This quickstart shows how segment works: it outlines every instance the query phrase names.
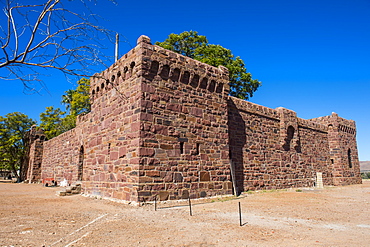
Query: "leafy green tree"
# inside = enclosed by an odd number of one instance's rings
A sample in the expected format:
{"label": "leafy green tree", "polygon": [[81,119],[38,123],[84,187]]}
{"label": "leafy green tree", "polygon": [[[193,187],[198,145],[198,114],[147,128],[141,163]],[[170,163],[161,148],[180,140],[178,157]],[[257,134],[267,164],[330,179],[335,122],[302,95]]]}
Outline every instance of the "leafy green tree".
{"label": "leafy green tree", "polygon": [[62,99],[61,103],[65,105],[67,111],[70,111],[71,103],[73,99],[73,93],[76,91],[74,90],[70,89],[64,92],[66,93],[63,96],[62,94]]}
{"label": "leafy green tree", "polygon": [[65,105],[66,108],[70,115],[72,115],[76,116],[80,114],[85,114],[89,112],[91,108],[89,94],[90,84],[90,80],[85,78],[83,78],[78,81],[78,85],[76,89],[70,89],[65,92],[65,95],[62,95],[62,99],[61,103]]}
{"label": "leafy green tree", "polygon": [[156,44],[166,49],[168,49],[181,54],[216,67],[221,65],[229,69],[229,75],[230,95],[238,98],[245,99],[252,97],[254,93],[262,83],[256,79],[252,79],[252,76],[246,69],[244,61],[239,56],[235,57],[230,50],[219,45],[209,44],[207,39],[204,35],[200,35],[195,31],[186,31],[180,34],[170,34],[166,40],[162,42],[156,42]]}
{"label": "leafy green tree", "polygon": [[[62,96],[63,100],[62,101],[66,106],[67,111],[69,108],[70,112],[70,115],[72,115],[76,116],[81,114],[85,114],[89,112],[90,112],[91,108],[89,91],[90,87],[90,80],[85,78],[83,78],[78,81],[78,85],[76,89],[74,90],[69,90],[65,92],[67,94]],[[64,103],[64,98],[68,98],[66,97],[70,98],[70,99],[68,103]]]}
{"label": "leafy green tree", "polygon": [[90,84],[90,80],[83,78],[78,81],[78,85],[76,89],[70,89],[65,92],[65,96],[63,94],[61,103],[65,105],[67,111],[69,111],[69,114],[67,114],[59,108],[49,107],[46,108],[45,112],[41,113],[40,116],[41,123],[40,126],[43,130],[48,139],[55,137],[75,127],[76,125],[76,119],[78,115],[83,114],[90,112],[91,107],[90,103],[89,92]]}
{"label": "leafy green tree", "polygon": [[63,117],[66,112],[64,112],[59,108],[54,109],[54,108],[55,107],[51,106],[50,107],[46,107],[46,108],[45,112],[41,113],[40,116],[40,122],[41,120],[40,126],[44,131],[45,134],[48,139],[50,139],[59,135],[64,132],[63,131],[62,125],[63,121]]}
{"label": "leafy green tree", "polygon": [[[2,168],[8,169],[12,170],[15,175],[21,180],[23,180],[27,167],[27,159],[26,155],[28,146],[26,134],[32,126],[37,122],[27,116],[27,115],[17,112],[7,114],[6,117],[0,116],[0,164]],[[21,171],[18,176],[17,170]]]}
{"label": "leafy green tree", "polygon": [[208,43],[206,36],[200,35],[195,31],[185,31],[185,32],[178,34],[170,34],[166,40],[162,42],[156,42],[156,45],[158,45],[166,49],[171,50],[178,53],[191,58],[195,59],[195,53],[197,49],[198,48]]}

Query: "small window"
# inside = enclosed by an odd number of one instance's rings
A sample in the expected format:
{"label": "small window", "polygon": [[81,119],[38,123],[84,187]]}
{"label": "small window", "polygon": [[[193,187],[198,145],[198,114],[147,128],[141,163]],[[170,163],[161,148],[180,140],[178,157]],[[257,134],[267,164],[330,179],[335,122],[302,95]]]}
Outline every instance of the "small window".
{"label": "small window", "polygon": [[213,80],[212,80],[208,88],[208,89],[210,92],[214,92],[216,84],[217,83]]}
{"label": "small window", "polygon": [[152,61],[150,69],[150,73],[153,74],[157,74],[159,67],[159,62],[157,61]]}
{"label": "small window", "polygon": [[196,143],[196,151],[195,155],[199,155],[200,153],[200,143]]}
{"label": "small window", "polygon": [[287,135],[285,139],[285,145],[284,143],[283,147],[285,151],[289,151],[290,149],[291,140],[293,139],[295,130],[293,126],[289,126],[287,130]]}
{"label": "small window", "polygon": [[185,84],[189,84],[190,74],[188,71],[185,71],[182,76],[181,78],[181,82]]}
{"label": "small window", "polygon": [[195,88],[198,87],[200,77],[198,76],[200,75],[195,74],[192,79],[190,85]]}
{"label": "small window", "polygon": [[152,61],[149,71],[148,77],[151,79],[152,79],[157,75],[159,68],[159,62],[157,61]]}
{"label": "small window", "polygon": [[172,82],[173,80],[174,82],[179,80],[180,72],[181,72],[179,68],[175,68],[172,73],[171,78]]}
{"label": "small window", "polygon": [[207,88],[208,80],[206,77],[204,77],[201,82],[200,84],[200,88],[205,89]]}
{"label": "small window", "polygon": [[351,149],[348,149],[348,153],[347,151],[348,157],[348,162],[349,168],[352,168],[351,151]]}
{"label": "small window", "polygon": [[217,93],[222,93],[223,88],[223,84],[222,83],[218,83],[216,90]]}
{"label": "small window", "polygon": [[180,154],[183,154],[184,152],[184,142],[180,142]]}
{"label": "small window", "polygon": [[131,71],[135,66],[135,62],[134,61],[130,63],[130,65]]}
{"label": "small window", "polygon": [[167,80],[169,76],[170,70],[170,69],[168,65],[163,65],[162,69],[160,73],[161,78],[165,80]]}

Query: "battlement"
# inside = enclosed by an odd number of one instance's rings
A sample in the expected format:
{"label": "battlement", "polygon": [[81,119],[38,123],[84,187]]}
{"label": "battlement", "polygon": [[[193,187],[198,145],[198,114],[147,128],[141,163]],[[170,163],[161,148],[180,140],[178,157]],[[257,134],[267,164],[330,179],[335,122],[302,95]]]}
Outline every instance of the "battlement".
{"label": "battlement", "polygon": [[299,127],[309,128],[317,131],[326,132],[328,131],[328,127],[321,121],[314,119],[304,119],[297,117],[295,112],[291,110],[281,107],[274,109],[260,105],[247,101],[231,97],[230,96],[230,99],[238,110],[261,116],[279,121],[282,119],[282,116],[289,115],[294,118],[295,118],[297,123]]}
{"label": "battlement", "polygon": [[134,80],[143,77],[147,79],[152,80],[156,77],[161,80],[165,81],[169,84],[175,84],[180,81],[183,85],[188,85],[199,91],[207,91],[211,93],[219,94],[221,97],[225,97],[229,94],[228,75],[228,69],[222,66],[217,68],[163,48],[152,44],[149,38],[145,36],[140,36],[137,42],[137,46],[131,50],[106,70],[101,73],[95,74],[91,79],[90,97],[92,102],[104,94],[104,93],[113,89],[119,90],[122,84],[128,80]]}
{"label": "battlement", "polygon": [[328,127],[332,127],[334,131],[335,130],[339,132],[343,132],[352,135],[356,135],[356,125],[355,121],[351,120],[348,120],[338,116],[339,115],[333,112],[331,115],[312,119],[310,120],[321,123],[327,126]]}

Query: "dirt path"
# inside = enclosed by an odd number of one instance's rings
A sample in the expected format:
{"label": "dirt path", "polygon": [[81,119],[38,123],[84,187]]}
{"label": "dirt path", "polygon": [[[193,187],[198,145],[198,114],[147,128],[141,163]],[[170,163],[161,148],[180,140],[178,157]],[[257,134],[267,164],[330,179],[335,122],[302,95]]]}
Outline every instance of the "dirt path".
{"label": "dirt path", "polygon": [[[226,198],[212,199],[205,201],[193,201],[193,216],[189,216],[189,209],[185,202],[160,204],[158,210],[154,211],[154,205],[138,207],[78,195],[65,197],[59,197],[54,194],[60,188],[47,188],[39,185],[0,183],[0,246],[370,246],[370,181],[364,181],[363,185],[357,185],[342,187],[332,187],[321,190],[303,189],[301,193],[295,190],[252,193],[237,199]],[[239,226],[238,202],[241,202],[243,226]]]}

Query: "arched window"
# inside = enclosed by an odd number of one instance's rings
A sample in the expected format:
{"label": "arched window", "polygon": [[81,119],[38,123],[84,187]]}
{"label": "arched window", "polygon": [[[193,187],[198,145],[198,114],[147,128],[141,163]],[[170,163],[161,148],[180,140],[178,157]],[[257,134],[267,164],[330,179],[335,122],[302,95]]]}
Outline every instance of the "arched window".
{"label": "arched window", "polygon": [[218,83],[216,90],[217,93],[222,93],[223,88],[223,84],[222,83]]}
{"label": "arched window", "polygon": [[213,80],[212,79],[209,85],[208,89],[210,92],[214,92],[216,84],[217,83]]}
{"label": "arched window", "polygon": [[135,66],[135,62],[134,61],[130,63],[130,65],[131,71]]}
{"label": "arched window", "polygon": [[172,82],[173,80],[174,82],[179,80],[180,72],[181,72],[179,68],[175,68],[172,73],[171,78]]}
{"label": "arched window", "polygon": [[208,80],[205,76],[201,81],[200,86],[200,88],[205,89],[207,88]]}
{"label": "arched window", "polygon": [[200,77],[198,76],[200,75],[195,74],[192,79],[190,85],[195,88],[198,87]]}
{"label": "arched window", "polygon": [[181,78],[181,82],[185,84],[189,84],[190,74],[190,72],[186,71],[185,70]]}
{"label": "arched window", "polygon": [[169,65],[163,65],[160,75],[162,79],[167,80],[169,76],[170,70],[170,69]]}
{"label": "arched window", "polygon": [[128,70],[128,68],[126,65],[123,70],[123,80],[126,80],[127,78],[127,76],[128,72],[127,74]]}

